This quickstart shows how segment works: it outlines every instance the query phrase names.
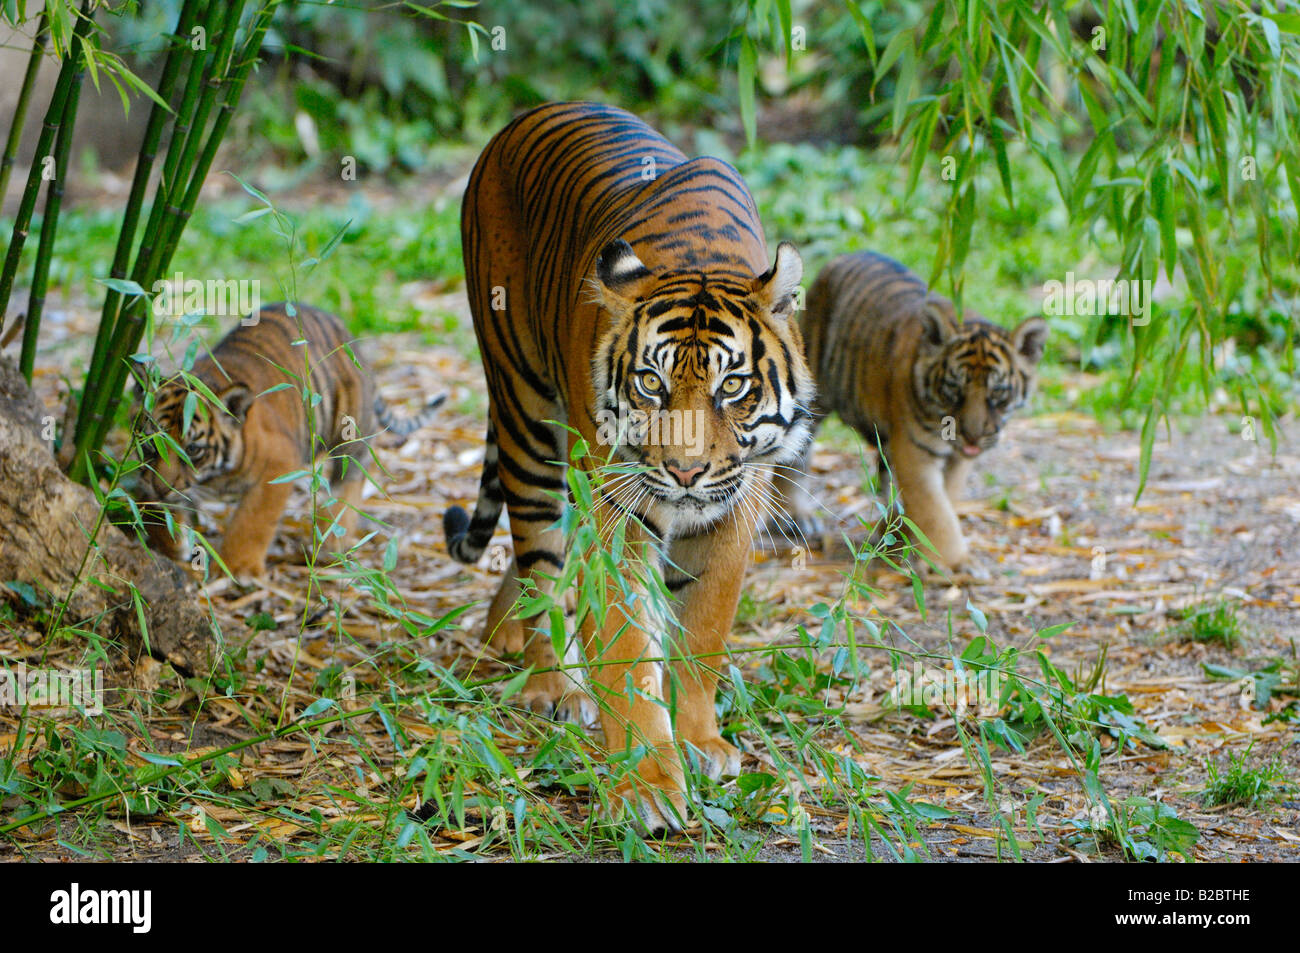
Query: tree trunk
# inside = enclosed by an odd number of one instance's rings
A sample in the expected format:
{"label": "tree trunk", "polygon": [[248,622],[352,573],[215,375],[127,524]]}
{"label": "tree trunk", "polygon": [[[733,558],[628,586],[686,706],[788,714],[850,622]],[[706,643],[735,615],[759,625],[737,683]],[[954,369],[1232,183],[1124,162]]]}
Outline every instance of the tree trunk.
{"label": "tree trunk", "polygon": [[100,516],[101,507],[90,489],[66,479],[41,434],[52,435],[53,420],[31,393],[12,362],[0,357],[0,596],[22,612],[27,603],[5,582],[29,585],[46,606],[62,607],[61,625],[89,628],[117,640],[134,658],[145,652],[189,674],[207,674],[219,657],[219,646],[210,617],[200,604],[194,586],[178,566],[149,552]]}

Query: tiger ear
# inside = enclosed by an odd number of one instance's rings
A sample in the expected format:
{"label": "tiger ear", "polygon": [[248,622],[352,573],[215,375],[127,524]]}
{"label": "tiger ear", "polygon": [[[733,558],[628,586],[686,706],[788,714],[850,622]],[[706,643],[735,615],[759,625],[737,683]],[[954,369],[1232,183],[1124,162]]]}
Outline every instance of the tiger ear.
{"label": "tiger ear", "polygon": [[1045,341],[1048,334],[1048,325],[1042,317],[1032,316],[1023,321],[1012,333],[1012,340],[1015,350],[1032,364],[1038,363],[1044,353]]}
{"label": "tiger ear", "polygon": [[653,274],[637,256],[629,244],[624,239],[614,239],[603,248],[596,262],[596,278],[597,302],[610,310],[625,309],[644,292],[647,280],[653,278]]}
{"label": "tiger ear", "polygon": [[795,295],[803,275],[803,263],[800,255],[794,245],[788,242],[781,242],[777,247],[774,264],[767,272],[755,279],[755,289],[764,308],[776,316],[789,317],[794,308]]}
{"label": "tiger ear", "polygon": [[952,304],[946,298],[933,294],[928,294],[921,309],[922,337],[925,342],[934,347],[941,347],[956,333],[958,322]]}
{"label": "tiger ear", "polygon": [[244,421],[250,406],[256,398],[246,386],[241,384],[234,384],[218,395],[222,402],[230,413],[241,425]]}

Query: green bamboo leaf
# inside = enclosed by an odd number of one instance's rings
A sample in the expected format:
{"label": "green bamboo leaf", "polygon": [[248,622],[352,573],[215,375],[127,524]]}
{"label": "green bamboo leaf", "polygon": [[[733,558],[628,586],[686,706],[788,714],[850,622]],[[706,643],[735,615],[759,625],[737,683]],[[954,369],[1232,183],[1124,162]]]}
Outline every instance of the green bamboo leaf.
{"label": "green bamboo leaf", "polygon": [[312,476],[311,470],[302,469],[298,469],[267,481],[271,484],[278,484],[291,483],[297,480]]}
{"label": "green bamboo leaf", "polygon": [[928,156],[930,147],[935,131],[939,115],[939,102],[935,99],[921,113],[919,119],[913,124],[912,149],[907,185],[905,195],[910,198],[915,190],[923,164]]}
{"label": "green bamboo leaf", "polygon": [[776,0],[776,6],[782,37],[785,47],[788,67],[793,55],[792,44],[792,16],[790,0]]}
{"label": "green bamboo leaf", "polygon": [[1139,480],[1134,498],[1135,502],[1141,498],[1148,477],[1157,424],[1162,415],[1158,402],[1153,402],[1148,408],[1142,426],[1140,436],[1140,453],[1138,473]]}
{"label": "green bamboo leaf", "polygon": [[1010,167],[1003,130],[1003,123],[999,120],[995,120],[990,127],[990,138],[994,151],[995,162],[1009,206],[1014,207],[1013,186]]}
{"label": "green bamboo leaf", "polygon": [[1169,166],[1163,162],[1158,162],[1153,169],[1151,181],[1151,190],[1154,213],[1159,225],[1162,255],[1165,263],[1167,277],[1172,281],[1177,263],[1176,222],[1176,204]]}
{"label": "green bamboo leaf", "polygon": [[757,53],[752,39],[747,35],[742,38],[738,69],[738,88],[740,112],[747,143],[753,145],[756,140],[756,113],[755,100],[756,66]]}
{"label": "green bamboo leaf", "polygon": [[911,32],[905,29],[892,36],[880,58],[874,75],[871,89],[873,93],[878,83],[889,71],[895,62],[903,52],[905,48],[910,48],[911,38]]}
{"label": "green bamboo leaf", "polygon": [[128,279],[112,278],[97,278],[95,281],[123,295],[130,296],[145,296],[146,292],[139,284]]}
{"label": "green bamboo leaf", "polygon": [[845,6],[856,23],[863,38],[866,50],[873,67],[873,72],[878,72],[874,33],[868,17],[863,13],[857,0],[845,0]]}
{"label": "green bamboo leaf", "polygon": [[902,129],[903,119],[909,104],[917,65],[917,58],[910,46],[904,52],[900,67],[899,74],[894,96],[891,123],[891,129],[895,134]]}

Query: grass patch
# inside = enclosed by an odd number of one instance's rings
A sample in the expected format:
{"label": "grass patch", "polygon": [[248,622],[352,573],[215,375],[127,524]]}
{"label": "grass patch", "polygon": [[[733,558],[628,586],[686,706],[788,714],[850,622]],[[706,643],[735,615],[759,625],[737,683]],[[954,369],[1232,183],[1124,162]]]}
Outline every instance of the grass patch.
{"label": "grass patch", "polygon": [[1251,758],[1254,741],[1241,754],[1229,754],[1226,764],[1221,765],[1211,760],[1204,762],[1208,777],[1203,796],[1203,802],[1209,806],[1238,806],[1253,807],[1281,799],[1296,787],[1288,778],[1286,765],[1278,754],[1266,761]]}
{"label": "grass patch", "polygon": [[1217,644],[1230,651],[1235,651],[1241,643],[1244,633],[1239,607],[1236,603],[1221,599],[1201,603],[1183,610],[1181,622],[1171,630],[1181,640],[1204,644]]}

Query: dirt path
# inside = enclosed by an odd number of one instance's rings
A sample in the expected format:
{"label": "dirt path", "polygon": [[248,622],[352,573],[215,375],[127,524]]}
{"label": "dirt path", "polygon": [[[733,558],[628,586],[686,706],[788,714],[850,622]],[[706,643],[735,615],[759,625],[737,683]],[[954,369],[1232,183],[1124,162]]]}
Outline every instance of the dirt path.
{"label": "dirt path", "polygon": [[[905,632],[897,645],[955,655],[978,633],[967,600],[987,617],[987,634],[1000,646],[1034,647],[1034,633],[1062,622],[1075,624],[1041,646],[1056,666],[1071,673],[1088,671],[1105,648],[1103,696],[1127,695],[1135,717],[1158,736],[1164,747],[1135,744],[1122,753],[1104,732],[1098,778],[1114,804],[1139,795],[1167,805],[1199,832],[1194,859],[1300,860],[1300,793],[1264,807],[1206,808],[1200,801],[1207,765],[1253,746],[1251,758],[1280,756],[1292,780],[1300,774],[1296,715],[1275,717],[1294,694],[1253,706],[1238,681],[1209,678],[1205,664],[1253,672],[1280,657],[1293,694],[1300,615],[1300,462],[1284,438],[1279,456],[1230,434],[1224,419],[1179,422],[1171,438],[1158,440],[1145,495],[1133,506],[1138,450],[1134,433],[1106,433],[1088,417],[1066,413],[1017,420],[998,448],[977,464],[961,519],[989,580],[927,584],[923,619],[905,576],[872,566],[866,576],[880,594],[864,612]],[[319,697],[321,679],[341,665],[376,683],[423,659],[479,678],[507,671],[497,660],[474,662],[474,633],[499,577],[492,558],[468,569],[447,560],[439,520],[448,503],[473,501],[482,453],[482,373],[456,353],[389,337],[370,346],[386,397],[418,407],[422,396],[450,387],[454,397],[437,425],[378,454],[389,474],[386,494],[367,498],[377,536],[361,551],[362,564],[380,570],[389,538],[399,539],[390,579],[406,605],[433,619],[471,601],[480,604],[437,637],[411,641],[361,593],[339,592],[346,638],[302,603],[309,574],[296,550],[306,533],[306,518],[290,517],[272,551],[273,572],[266,585],[242,592],[219,582],[210,587],[213,609],[235,651],[237,698],[210,695],[201,706],[171,673],[146,664],[131,675],[136,687],[166,694],[147,724],[157,750],[204,751],[250,736],[249,712],[289,718]],[[260,744],[240,756],[238,791],[256,791],[259,804],[214,806],[118,823],[101,841],[112,856],[184,858],[243,856],[252,833],[290,850],[306,831],[281,809],[341,818],[350,808],[337,791],[369,787],[396,750],[379,718],[354,726],[369,739],[371,763],[364,763],[341,731]],[[964,756],[953,717],[923,718],[886,703],[891,681],[886,651],[862,655],[873,676],[846,696],[832,685],[823,700],[843,707],[843,745],[878,786],[942,808],[952,815],[921,823],[916,851],[938,860],[983,860],[1008,854],[978,772]],[[1025,857],[1040,860],[1121,859],[1113,843],[1090,855],[1092,838],[1076,836],[1089,811],[1078,774],[1049,735],[1039,734],[1020,753],[991,749],[990,770]],[[743,650],[788,641],[797,625],[813,625],[808,606],[836,599],[851,564],[833,552],[759,554],[732,643]],[[838,515],[869,514],[856,440],[833,433],[813,462],[828,507]],[[1246,634],[1236,650],[1184,641],[1169,632],[1181,610],[1212,596],[1238,603]],[[816,860],[852,860],[864,856],[861,841],[849,841],[842,816],[811,810]],[[777,826],[750,831],[746,857],[798,859],[800,844]],[[24,834],[26,857],[72,856],[59,842],[76,824],[67,819]],[[751,686],[770,677],[756,652],[737,656]],[[585,797],[556,794],[553,809],[575,819],[587,809]],[[451,848],[477,844],[472,830],[430,834]],[[202,818],[215,818],[234,834],[218,847]],[[413,716],[407,738],[431,738],[437,727]],[[16,728],[9,712],[0,713],[0,751]],[[33,650],[33,639],[0,646],[12,658]],[[701,846],[685,839],[666,849],[688,857]]]}

